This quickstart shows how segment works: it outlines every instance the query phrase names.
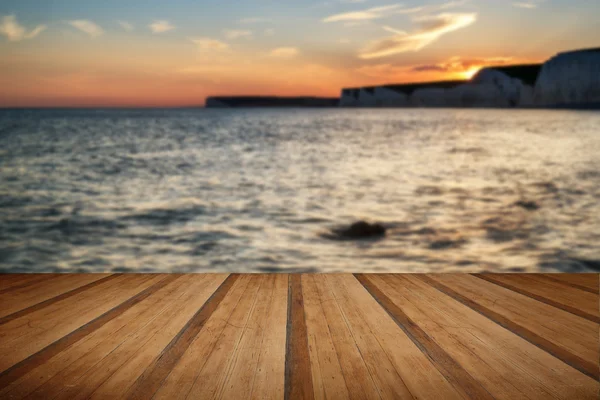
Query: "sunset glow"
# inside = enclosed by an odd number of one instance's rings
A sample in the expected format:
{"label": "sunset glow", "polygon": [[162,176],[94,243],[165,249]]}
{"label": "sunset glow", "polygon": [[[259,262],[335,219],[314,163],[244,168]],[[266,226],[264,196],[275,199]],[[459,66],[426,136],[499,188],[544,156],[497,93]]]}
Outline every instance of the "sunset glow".
{"label": "sunset glow", "polygon": [[208,95],[295,95],[338,96],[342,87],[452,79],[468,79],[484,66],[540,62],[560,51],[599,45],[596,16],[600,14],[600,2],[575,1],[567,4],[556,1],[509,2],[463,1],[408,1],[401,3],[382,3],[375,0],[355,1],[296,1],[277,3],[255,0],[214,2],[179,0],[167,3],[156,0],[123,2],[114,0],[102,2],[62,0],[50,2],[38,0],[7,0],[0,7],[0,107],[43,106],[201,106]]}
{"label": "sunset glow", "polygon": [[481,69],[481,67],[474,67],[462,72],[462,75],[464,79],[470,79],[474,77]]}

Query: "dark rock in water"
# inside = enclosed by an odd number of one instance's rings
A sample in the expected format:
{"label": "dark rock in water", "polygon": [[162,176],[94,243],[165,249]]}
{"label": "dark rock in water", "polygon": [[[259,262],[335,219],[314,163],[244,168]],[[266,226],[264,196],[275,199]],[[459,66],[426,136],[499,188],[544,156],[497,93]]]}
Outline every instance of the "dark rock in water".
{"label": "dark rock in water", "polygon": [[599,271],[600,273],[600,260],[593,260],[577,259],[576,261],[581,264],[582,264],[587,268],[595,271]]}
{"label": "dark rock in water", "polygon": [[600,272],[600,260],[580,259],[560,259],[558,260],[548,260],[539,264],[540,268],[543,270],[553,270],[561,272],[572,273],[587,273],[591,271]]}
{"label": "dark rock in water", "polygon": [[528,201],[520,200],[513,204],[516,206],[518,206],[525,209],[525,210],[532,211],[538,210],[541,207],[536,202],[532,201]]}
{"label": "dark rock in water", "polygon": [[386,232],[386,228],[382,225],[377,223],[371,224],[364,221],[361,221],[354,223],[348,227],[334,230],[332,231],[341,239],[359,239],[366,238],[379,237],[384,236]]}

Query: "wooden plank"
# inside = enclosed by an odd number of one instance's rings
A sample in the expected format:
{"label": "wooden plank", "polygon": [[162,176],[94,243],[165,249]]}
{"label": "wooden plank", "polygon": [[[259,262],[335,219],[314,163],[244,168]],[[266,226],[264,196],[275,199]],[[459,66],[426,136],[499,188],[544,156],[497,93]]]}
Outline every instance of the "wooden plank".
{"label": "wooden plank", "polygon": [[345,381],[350,399],[371,399],[380,397],[379,392],[349,328],[332,289],[323,275],[312,275],[317,289],[319,298],[319,302],[324,312],[333,343]]}
{"label": "wooden plank", "polygon": [[[281,398],[284,394],[286,334],[284,330],[280,330],[279,340],[266,342],[268,338],[267,331],[272,328],[269,324],[269,315],[274,307],[279,310],[277,322],[285,328],[287,308],[277,307],[277,303],[286,305],[287,301],[287,280],[283,281],[279,277],[280,285],[276,288],[277,275],[264,275],[264,281],[259,290],[255,306],[249,319],[231,363],[223,388],[217,397],[225,399],[255,398],[259,399],[270,398]],[[259,366],[260,358],[265,352],[267,343],[279,350],[280,357],[275,361],[275,374],[271,379],[275,385],[272,389],[264,385],[255,389],[255,383],[257,376],[261,376],[262,381],[266,381],[265,371],[261,371]],[[263,364],[266,368],[270,366]]]}
{"label": "wooden plank", "polygon": [[[467,348],[496,371],[496,375],[503,377],[511,377],[509,381],[529,398],[590,399],[595,398],[598,388],[597,381],[585,375],[546,352],[447,295],[425,282],[421,276],[402,275],[402,276],[385,277],[391,282],[399,281],[403,284],[395,284],[395,289],[403,292],[403,296],[414,296],[413,305],[427,304],[427,316],[431,322],[422,321],[423,329],[440,342],[447,334],[440,335],[436,326],[441,326],[445,331],[449,332]],[[479,367],[468,371],[478,379],[482,378]],[[456,348],[446,344],[445,350],[454,355]],[[488,389],[496,396],[503,391]],[[461,363],[468,367],[467,359],[461,359]]]}
{"label": "wooden plank", "polygon": [[263,327],[263,339],[261,344],[258,363],[254,377],[253,385],[249,397],[256,400],[263,399],[270,399],[274,400],[283,398],[285,394],[285,367],[286,345],[287,304],[288,298],[288,285],[289,277],[284,274],[275,274],[272,298],[268,311],[265,325]]}
{"label": "wooden plank", "polygon": [[[172,281],[132,308],[118,318],[101,327],[94,334],[102,333],[103,339],[90,349],[89,342],[95,342],[91,335],[58,356],[57,361],[71,360],[70,364],[64,364],[55,372],[52,367],[52,362],[48,365],[42,366],[38,370],[50,369],[54,374],[51,379],[47,380],[26,397],[32,399],[38,399],[57,398],[61,397],[63,390],[70,391],[69,395],[77,398],[77,391],[81,389],[82,380],[90,370],[104,362],[106,358],[112,357],[114,352],[129,341],[135,335],[146,327],[167,309],[173,304],[174,298],[179,298],[181,291],[187,290],[192,283],[188,280],[178,280],[175,276]],[[164,305],[158,305],[156,312],[144,314],[148,319],[139,323],[128,318],[127,324],[116,332],[111,332],[111,325],[117,324],[119,319],[132,316],[132,312],[141,307],[148,302],[152,302],[155,296],[163,298]],[[111,365],[102,372],[85,382],[86,385],[97,387],[99,384],[96,379],[103,378],[115,366]],[[117,367],[128,359],[121,351],[122,360],[114,360]],[[173,297],[163,297],[162,293],[169,293]],[[172,291],[173,287],[178,289],[177,293]],[[66,353],[72,353],[69,358]],[[76,353],[79,357],[73,358]],[[138,341],[143,343],[143,339]],[[88,391],[88,395],[92,392]]]}
{"label": "wooden plank", "polygon": [[550,273],[546,274],[538,274],[549,277],[580,285],[585,286],[592,289],[597,289],[599,285],[600,273]]}
{"label": "wooden plank", "polygon": [[356,274],[356,277],[369,292],[390,315],[413,342],[431,361],[444,376],[465,399],[493,399],[489,392],[476,380],[454,359],[441,347],[417,324],[385,293],[374,283],[375,279],[363,274]]}
{"label": "wooden plank", "polygon": [[57,340],[39,351],[0,373],[0,388],[3,388],[55,357],[107,323],[121,315],[126,311],[149,296],[154,292],[175,278],[175,276],[171,277],[163,276],[151,286],[141,286],[138,293],[124,302],[116,306],[82,326]]}
{"label": "wooden plank", "polygon": [[29,275],[30,274],[18,274],[0,273],[0,293],[4,290],[11,287],[13,285],[18,285],[20,281],[26,280]]}
{"label": "wooden plank", "polygon": [[[94,399],[112,399],[125,393],[135,384],[145,370],[154,367],[164,354],[165,350],[169,349],[174,337],[179,337],[189,331],[196,331],[201,329],[212,310],[219,305],[215,303],[222,294],[215,292],[222,287],[226,289],[229,284],[223,285],[229,274],[205,274],[193,276],[199,283],[185,290],[175,304],[169,307],[150,324],[141,331],[136,334],[140,341],[146,340],[142,347],[135,351],[135,346],[128,352],[134,355],[113,373],[109,379],[97,388],[89,398]],[[116,361],[120,359],[117,353],[124,350],[126,342],[114,352]],[[79,394],[78,398],[87,398],[87,393]],[[135,337],[130,340],[131,345],[137,341]],[[163,365],[166,371],[170,371],[167,365]],[[173,316],[173,310],[178,310],[177,314]],[[150,325],[155,325],[155,329],[151,330]],[[151,386],[149,381],[144,388]],[[160,386],[160,380],[155,387]],[[112,365],[109,361],[105,365]],[[102,370],[99,366],[95,368]],[[120,398],[127,398],[125,395]],[[147,333],[149,329],[151,333]]]}
{"label": "wooden plank", "polygon": [[301,279],[307,330],[310,367],[314,389],[314,399],[320,399],[334,398],[343,399],[350,398],[342,370],[321,302],[314,275],[303,275]]}
{"label": "wooden plank", "polygon": [[15,278],[11,279],[13,275],[9,274],[0,274],[1,279],[0,280],[3,284],[0,290],[0,295],[7,293],[17,292],[27,288],[32,285],[35,285],[41,282],[49,282],[53,279],[66,276],[66,274],[49,274],[14,274]]}
{"label": "wooden plank", "polygon": [[398,326],[389,315],[352,275],[327,275],[326,278],[329,282],[364,359],[379,390],[381,397],[386,398],[428,398],[461,399],[462,397],[427,357]]}
{"label": "wooden plank", "polygon": [[136,276],[130,275],[119,277],[94,287],[71,298],[54,304],[20,318],[8,322],[0,327],[0,370],[6,369],[35,353],[57,340],[82,326],[163,278],[165,276]]}
{"label": "wooden plank", "polygon": [[222,333],[191,388],[187,398],[220,398],[224,386],[234,359],[238,351],[243,334],[247,330],[250,317],[253,313],[258,299],[258,295],[260,288],[264,282],[264,275],[252,275],[245,295],[239,301]]}
{"label": "wooden plank", "polygon": [[69,376],[63,375],[60,380],[54,380],[41,397],[57,399],[68,399],[113,398],[127,391],[141,374],[141,372],[155,360],[169,343],[191,319],[225,279],[225,275],[192,275],[187,278],[187,286],[167,300],[168,306],[160,313],[139,330],[129,337],[108,354],[96,354],[86,359],[74,373]]}
{"label": "wooden plank", "polygon": [[599,352],[598,332],[599,326],[593,322],[583,319],[565,311],[553,307],[494,284],[482,281],[469,275],[441,274],[434,274],[421,277],[439,290],[445,293],[553,355],[582,372],[595,379],[600,379],[600,373],[598,367]]}
{"label": "wooden plank", "polygon": [[[13,338],[4,342],[0,341],[0,369],[6,365],[11,366],[13,361],[18,362],[73,331],[143,290],[162,278],[158,276],[152,277],[145,277],[121,276],[78,294],[71,299],[64,300],[22,317],[8,322],[0,327],[0,339],[7,335]],[[5,348],[10,349],[2,354]]]}
{"label": "wooden plank", "polygon": [[[503,286],[469,275],[311,275],[239,275],[225,290],[227,275],[116,275],[110,279],[61,275],[37,281],[31,276],[0,278],[0,290],[12,287],[18,301],[26,304],[0,326],[0,368],[4,362],[8,368],[0,373],[0,399],[90,398],[95,399],[140,398],[299,398],[290,394],[290,375],[302,374],[312,381],[308,395],[318,398],[362,399],[379,398],[485,398],[487,394],[499,399],[593,399],[599,395],[598,370],[598,323]],[[591,278],[523,274],[519,277],[536,296],[552,298],[550,289],[562,293],[557,302],[575,301],[575,295],[599,297],[589,287]],[[286,359],[292,347],[299,347],[303,368],[292,369]]]}
{"label": "wooden plank", "polygon": [[542,276],[548,279],[566,284],[571,286],[583,290],[591,292],[589,293],[599,294],[600,290],[600,274],[594,273],[577,274],[565,273],[555,273],[551,274],[538,274],[538,276]]}
{"label": "wooden plank", "polygon": [[33,291],[33,294],[22,300],[17,297],[6,300],[0,300],[0,304],[8,306],[0,311],[0,315],[4,315],[0,320],[0,325],[42,309],[63,300],[76,295],[95,286],[102,284],[117,277],[117,275],[93,275],[84,275],[74,276],[77,278],[83,278],[74,281],[66,282],[60,282],[68,285],[58,285],[55,279],[52,285],[43,286],[43,290],[48,286],[51,290],[40,291],[30,287],[27,288]]}
{"label": "wooden plank", "polygon": [[545,280],[538,279],[532,276],[523,276],[519,274],[475,274],[476,277],[491,282],[540,301],[587,319],[596,323],[600,323],[600,311],[598,308],[598,296],[591,293],[578,290]]}
{"label": "wooden plank", "polygon": [[274,286],[274,276],[263,275],[261,284],[258,291],[256,300],[240,339],[236,349],[229,364],[224,380],[224,384],[216,397],[228,399],[233,398],[243,398],[252,392],[253,382],[258,363],[258,359],[264,332],[263,327],[265,326],[267,314],[271,304]]}
{"label": "wooden plank", "polygon": [[241,275],[235,282],[220,304],[206,323],[204,327],[197,335],[171,371],[155,394],[153,399],[186,399],[203,368],[207,364],[209,356],[218,343],[226,327],[232,323],[233,314],[242,297],[248,295],[247,289],[251,279],[251,275]]}
{"label": "wooden plank", "polygon": [[51,277],[57,276],[60,274],[0,274],[0,294],[3,294],[12,290],[21,288],[33,283],[38,282]]}
{"label": "wooden plank", "polygon": [[5,321],[5,317],[27,308],[43,302],[96,281],[109,278],[111,274],[57,274],[56,276],[50,277],[27,285],[21,288],[12,290],[0,295],[0,319]]}
{"label": "wooden plank", "polygon": [[471,333],[469,328],[461,321],[457,321],[438,307],[435,297],[431,298],[427,292],[409,282],[394,277],[382,276],[373,276],[376,285],[398,305],[416,323],[451,357],[455,360],[495,398],[508,400],[517,398],[538,399],[553,399],[552,395],[538,384],[531,388],[528,376],[518,376],[513,379],[506,379],[506,371],[511,371],[510,364],[491,351]]}
{"label": "wooden plank", "polygon": [[129,337],[166,309],[169,298],[189,286],[189,279],[182,279],[180,274],[167,277],[152,287],[154,291],[147,296],[113,319],[106,321],[103,325],[86,336],[22,376],[0,391],[0,398],[23,398],[27,396],[31,398],[41,397],[49,390],[45,388],[37,389],[51,380],[59,382],[77,372],[83,373],[81,367],[95,357],[98,361],[111,352]]}
{"label": "wooden plank", "polygon": [[314,394],[312,376],[310,369],[310,358],[308,346],[308,338],[304,307],[304,303],[301,276],[297,274],[291,274],[289,280],[288,316],[287,323],[287,337],[286,370],[285,382],[286,386],[285,399],[314,399]]}
{"label": "wooden plank", "polygon": [[[339,306],[345,322],[359,350],[377,389],[381,398],[386,399],[391,399],[397,396],[401,398],[412,398],[413,396],[395,367],[392,361],[377,337],[379,332],[384,332],[379,324],[371,325],[365,319],[364,314],[368,314],[371,310],[365,310],[358,307],[359,303],[367,302],[365,306],[374,306],[368,302],[375,301],[371,298],[358,298],[360,294],[357,287],[350,285],[350,290],[343,285],[342,276],[323,276],[332,290],[335,300]],[[384,323],[389,316],[381,309],[377,316]],[[400,346],[407,342],[400,341]]]}
{"label": "wooden plank", "polygon": [[125,397],[132,399],[140,399],[151,398],[156,392],[173,368],[181,358],[184,353],[229,292],[239,277],[239,274],[230,274],[213,294],[198,311],[165,348],[160,356],[153,361],[131,387],[128,391]]}

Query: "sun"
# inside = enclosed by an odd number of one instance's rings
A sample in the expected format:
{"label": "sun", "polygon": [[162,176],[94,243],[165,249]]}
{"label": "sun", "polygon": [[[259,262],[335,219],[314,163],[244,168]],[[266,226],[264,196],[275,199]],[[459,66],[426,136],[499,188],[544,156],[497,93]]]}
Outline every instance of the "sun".
{"label": "sun", "polygon": [[461,73],[462,77],[463,77],[468,80],[472,79],[481,69],[481,67],[477,66],[479,67],[472,67],[465,71]]}

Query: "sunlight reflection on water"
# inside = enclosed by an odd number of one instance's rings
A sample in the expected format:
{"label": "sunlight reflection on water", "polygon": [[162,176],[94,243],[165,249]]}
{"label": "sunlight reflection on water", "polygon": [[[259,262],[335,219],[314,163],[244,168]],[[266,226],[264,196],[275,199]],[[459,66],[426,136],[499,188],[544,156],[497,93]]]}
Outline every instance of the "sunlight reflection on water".
{"label": "sunlight reflection on water", "polygon": [[[557,111],[431,110],[67,110],[7,111],[0,111],[0,179],[0,271],[253,271],[494,271],[583,270],[574,260],[598,260],[600,235],[600,113]],[[360,219],[384,222],[389,229],[386,239],[354,242],[329,241],[320,232]],[[540,209],[530,211],[514,204],[519,200],[536,202]]]}

